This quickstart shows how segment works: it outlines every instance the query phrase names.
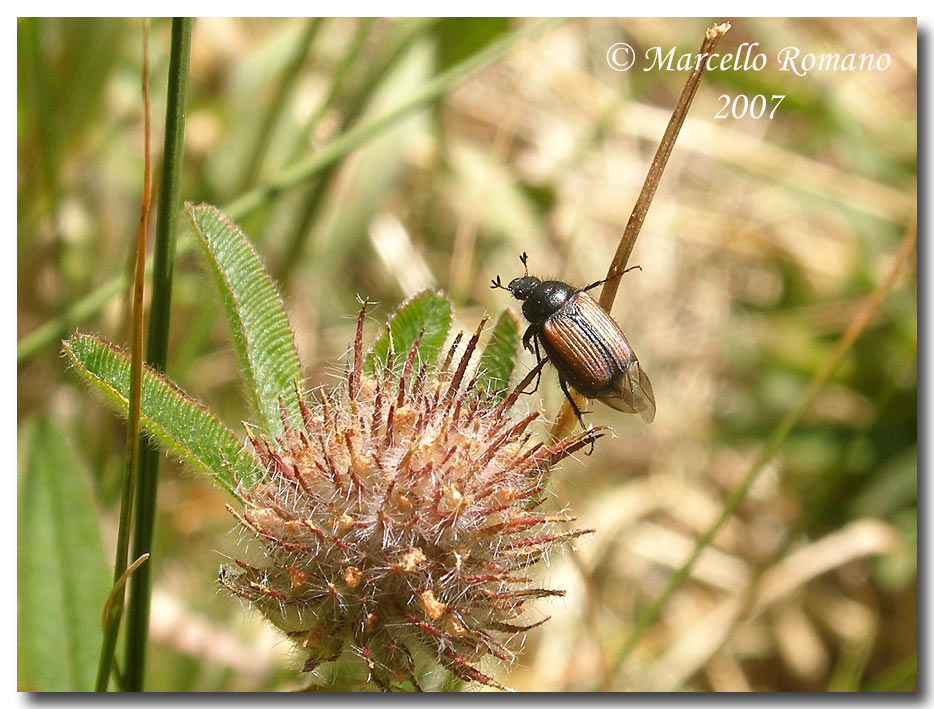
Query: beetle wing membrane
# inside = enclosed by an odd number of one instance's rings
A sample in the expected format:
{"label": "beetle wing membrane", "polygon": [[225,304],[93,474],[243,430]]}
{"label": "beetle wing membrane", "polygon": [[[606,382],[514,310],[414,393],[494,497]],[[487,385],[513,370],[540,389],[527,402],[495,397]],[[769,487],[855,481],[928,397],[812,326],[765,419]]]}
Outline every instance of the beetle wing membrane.
{"label": "beetle wing membrane", "polygon": [[[577,289],[561,281],[543,281],[528,275],[527,258],[524,253],[521,259],[526,268],[525,276],[512,280],[507,288],[517,300],[523,301],[522,312],[530,324],[522,340],[528,350],[531,340],[535,341],[535,354],[539,358],[538,345],[543,347],[558,373],[561,386],[582,424],[581,414],[568,392],[568,383],[588,398],[600,400],[612,408],[627,413],[638,413],[647,424],[654,420],[656,409],[652,386],[619,326],[606,310],[586,292],[602,282],[597,282],[583,289]],[[493,283],[493,287],[503,288],[498,277]]]}
{"label": "beetle wing membrane", "polygon": [[614,391],[610,394],[600,398],[602,402],[614,409],[627,413],[638,413],[645,423],[652,423],[655,417],[656,409],[653,390],[649,378],[642,369],[637,359],[633,358],[630,367],[624,372],[620,374],[614,383]]}

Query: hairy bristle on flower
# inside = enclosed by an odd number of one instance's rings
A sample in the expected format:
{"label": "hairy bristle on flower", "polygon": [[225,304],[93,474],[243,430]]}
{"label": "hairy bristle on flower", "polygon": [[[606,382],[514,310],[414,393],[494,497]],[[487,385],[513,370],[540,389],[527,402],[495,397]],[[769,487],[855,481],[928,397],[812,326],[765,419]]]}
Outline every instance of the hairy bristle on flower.
{"label": "hairy bristle on flower", "polygon": [[528,428],[539,414],[512,417],[511,408],[538,368],[502,400],[465,377],[486,319],[454,363],[459,336],[438,369],[428,368],[417,360],[418,341],[407,353],[402,375],[393,373],[392,359],[368,372],[362,352],[365,303],[357,323],[352,364],[339,388],[316,404],[307,403],[296,387],[302,423],[283,417],[284,435],[271,441],[247,429],[252,448],[265,474],[254,486],[237,486],[242,509],[229,508],[245,532],[258,543],[249,557],[221,570],[220,584],[253,604],[296,642],[307,672],[352,651],[369,669],[370,680],[382,690],[407,680],[417,689],[416,658],[428,656],[461,680],[503,688],[476,666],[485,656],[511,661],[510,640],[543,622],[526,620],[529,601],[564,593],[535,585],[529,569],[557,546],[590,531],[569,528],[570,516],[539,513],[544,478],[553,466],[603,434],[594,429],[555,442],[532,444]]}

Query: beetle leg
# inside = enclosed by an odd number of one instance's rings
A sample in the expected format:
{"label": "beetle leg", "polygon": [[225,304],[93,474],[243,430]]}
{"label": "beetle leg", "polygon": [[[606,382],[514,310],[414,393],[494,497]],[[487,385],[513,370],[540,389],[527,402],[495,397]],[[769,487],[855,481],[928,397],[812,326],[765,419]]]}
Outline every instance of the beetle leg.
{"label": "beetle leg", "polygon": [[541,376],[541,367],[542,361],[538,347],[538,342],[537,333],[534,325],[530,325],[525,332],[522,339],[524,348],[530,352],[534,352],[536,356],[536,365],[538,368],[538,372],[534,389],[528,392],[522,392],[528,394],[532,394],[536,392],[538,388]]}
{"label": "beetle leg", "polygon": [[542,360],[540,354],[538,340],[538,333],[534,324],[528,327],[524,334],[522,339],[524,348],[530,352],[534,352],[536,359],[536,365],[538,368],[535,387],[530,391],[525,393],[530,394],[534,394],[538,389],[541,377],[541,368]]}
{"label": "beetle leg", "polygon": [[607,282],[610,279],[602,279],[602,280],[592,283],[585,287],[579,290],[581,292],[586,292],[603,284]]}
{"label": "beetle leg", "polygon": [[528,394],[534,394],[537,390],[539,386],[541,377],[541,371],[542,367],[540,366],[542,362],[539,349],[538,338],[536,337],[532,340],[534,344],[534,351],[536,358],[536,365],[538,368],[538,372],[535,387],[529,392],[525,392]]}
{"label": "beetle leg", "polygon": [[529,352],[533,352],[532,344],[531,343],[536,334],[535,325],[530,325],[525,332],[522,339],[524,349],[528,350]]}
{"label": "beetle leg", "polygon": [[[572,408],[582,428],[586,431],[588,429],[583,420],[582,413],[575,402],[569,391],[566,383],[563,377],[559,373],[559,381],[561,388]],[[585,454],[589,456],[594,452],[594,443],[595,439],[592,438],[590,442],[591,444],[589,452]]]}
{"label": "beetle leg", "polygon": [[640,265],[636,265],[626,269],[621,273],[616,276],[612,276],[608,278],[595,282],[579,290],[579,292],[586,292],[596,287],[601,285],[614,278],[619,277],[630,271],[637,269],[641,271],[642,269]]}
{"label": "beetle leg", "polygon": [[568,389],[565,379],[559,375],[559,382],[562,390],[573,410],[582,428],[586,430],[586,426],[583,421],[582,417],[582,413],[578,407]]}

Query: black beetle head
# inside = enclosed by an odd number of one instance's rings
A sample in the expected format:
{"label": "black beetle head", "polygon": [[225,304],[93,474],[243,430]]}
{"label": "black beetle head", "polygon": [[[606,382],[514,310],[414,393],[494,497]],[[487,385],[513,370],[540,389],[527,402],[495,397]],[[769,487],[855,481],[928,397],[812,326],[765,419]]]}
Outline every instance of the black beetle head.
{"label": "black beetle head", "polygon": [[533,276],[529,276],[527,263],[528,257],[524,251],[519,258],[525,268],[525,272],[524,276],[513,279],[508,286],[503,286],[498,275],[492,282],[492,288],[500,288],[509,290],[514,297],[519,300],[524,301],[528,299],[536,287],[541,284],[541,280]]}
{"label": "black beetle head", "polygon": [[534,276],[525,275],[514,279],[510,282],[507,288],[516,299],[523,301],[529,297],[537,286],[541,285],[541,280]]}

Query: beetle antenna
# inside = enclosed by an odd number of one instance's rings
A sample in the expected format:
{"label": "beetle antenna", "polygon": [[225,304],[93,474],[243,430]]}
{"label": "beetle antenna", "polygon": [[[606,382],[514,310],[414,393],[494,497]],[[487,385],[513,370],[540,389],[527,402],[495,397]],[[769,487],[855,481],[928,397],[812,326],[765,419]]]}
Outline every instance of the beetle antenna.
{"label": "beetle antenna", "polygon": [[507,290],[509,289],[506,286],[502,285],[501,280],[498,274],[495,279],[491,280],[491,288],[494,289],[499,288]]}
{"label": "beetle antenna", "polygon": [[527,263],[528,257],[526,252],[523,252],[519,258],[525,269],[525,277],[528,277],[528,268]]}

